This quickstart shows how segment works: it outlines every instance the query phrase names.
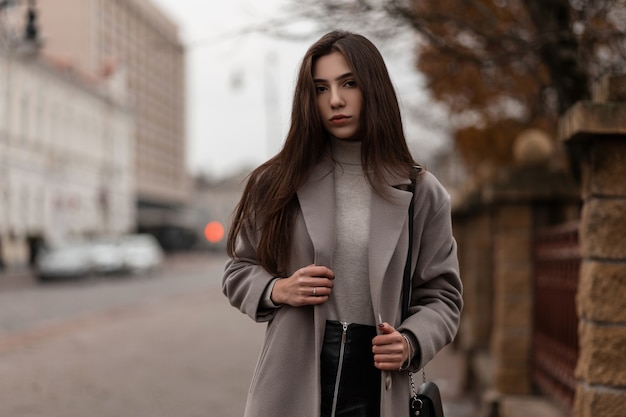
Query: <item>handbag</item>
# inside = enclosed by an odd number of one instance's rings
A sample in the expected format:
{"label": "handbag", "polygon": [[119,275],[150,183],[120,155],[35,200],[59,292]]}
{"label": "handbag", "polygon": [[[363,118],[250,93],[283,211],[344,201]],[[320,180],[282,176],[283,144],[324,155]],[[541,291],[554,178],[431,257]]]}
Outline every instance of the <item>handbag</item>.
{"label": "handbag", "polygon": [[[422,384],[416,390],[412,372],[408,372],[411,390],[409,402],[409,416],[426,417],[444,417],[442,402],[438,386],[432,381],[426,380],[425,368],[422,368]],[[402,321],[408,316],[408,310],[410,302],[411,274],[411,260],[413,241],[413,232],[414,198],[412,197],[409,209],[409,232],[408,253],[404,271],[403,281],[402,302]],[[416,178],[413,176],[410,191],[414,194]],[[416,175],[422,167],[415,167]]]}
{"label": "handbag", "polygon": [[423,381],[418,390],[416,390],[411,372],[409,372],[409,376],[411,387],[411,394],[409,408],[410,412],[410,416],[427,417],[443,417],[443,406],[438,386],[432,381],[426,380],[424,368],[422,368]]}

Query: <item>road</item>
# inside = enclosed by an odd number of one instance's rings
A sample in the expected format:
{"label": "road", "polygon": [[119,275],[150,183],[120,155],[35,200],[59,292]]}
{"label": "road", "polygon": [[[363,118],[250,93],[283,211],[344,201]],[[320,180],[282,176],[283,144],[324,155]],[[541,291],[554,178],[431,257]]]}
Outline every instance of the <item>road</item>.
{"label": "road", "polygon": [[160,417],[241,416],[251,373],[259,351],[264,329],[231,307],[219,289],[224,260],[220,255],[200,259],[184,257],[168,261],[164,268],[153,276],[105,279],[27,286],[0,294],[0,417]]}
{"label": "road", "polygon": [[[42,285],[27,280],[21,285],[4,288],[0,285],[0,417],[238,417],[242,415],[248,386],[262,342],[264,325],[257,324],[230,306],[221,292],[220,282],[225,258],[221,255],[185,256],[170,257],[162,269],[148,276],[98,278],[79,282],[66,282]],[[454,376],[462,366],[455,356],[445,353],[428,372],[441,385],[449,417],[471,417],[472,407],[464,398],[456,399],[458,385]]]}

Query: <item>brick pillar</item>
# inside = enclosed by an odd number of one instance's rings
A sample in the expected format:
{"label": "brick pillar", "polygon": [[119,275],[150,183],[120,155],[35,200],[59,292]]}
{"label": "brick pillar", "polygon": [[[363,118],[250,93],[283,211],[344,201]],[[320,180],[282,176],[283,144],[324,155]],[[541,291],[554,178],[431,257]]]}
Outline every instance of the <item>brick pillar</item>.
{"label": "brick pillar", "polygon": [[578,383],[575,401],[574,417],[623,417],[626,409],[626,74],[605,79],[595,101],[577,103],[562,118],[560,128],[561,139],[578,150],[581,157],[580,165],[582,176],[582,195],[584,202],[580,230],[581,254],[582,262],[577,300],[577,308],[580,319],[579,332],[580,353],[576,371]]}
{"label": "brick pillar", "polygon": [[502,204],[494,207],[493,266],[494,303],[493,308],[493,332],[491,340],[491,348],[494,364],[494,387],[497,392],[509,394],[529,394],[531,386],[530,379],[530,349],[532,334],[532,248],[533,218],[531,204]]}
{"label": "brick pillar", "polygon": [[455,234],[459,248],[459,259],[464,289],[464,301],[463,318],[456,341],[460,348],[465,351],[489,350],[492,324],[492,301],[493,297],[492,280],[492,257],[493,249],[491,219],[489,213],[486,209],[461,218],[457,217],[454,222]]}

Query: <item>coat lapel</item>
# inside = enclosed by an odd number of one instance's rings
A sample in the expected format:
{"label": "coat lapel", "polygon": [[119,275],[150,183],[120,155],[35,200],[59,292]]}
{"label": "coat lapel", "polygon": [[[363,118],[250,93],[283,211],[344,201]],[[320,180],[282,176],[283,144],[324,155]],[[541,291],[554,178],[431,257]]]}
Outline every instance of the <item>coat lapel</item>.
{"label": "coat lapel", "polygon": [[335,247],[335,200],[334,181],[332,161],[328,158],[324,158],[321,163],[317,165],[305,184],[298,190],[297,194],[302,214],[315,251],[314,258],[314,263],[332,268],[332,257]]}
{"label": "coat lapel", "polygon": [[[300,207],[314,250],[314,264],[327,266],[332,269],[332,258],[336,243],[335,236],[335,197],[333,167],[331,158],[324,158],[322,162],[317,165],[307,181],[297,192]],[[325,309],[315,306],[314,311],[315,345],[316,356],[320,355],[326,320]]]}
{"label": "coat lapel", "polygon": [[[395,318],[398,302],[381,302],[382,297],[387,299],[386,295],[395,297],[401,290],[403,268],[406,257],[407,244],[399,241],[407,226],[408,214],[408,209],[411,199],[412,193],[388,186],[388,195],[387,199],[374,192],[372,196],[370,226],[369,267],[369,276],[373,307],[376,313],[380,313],[383,321],[387,321],[392,325]],[[398,257],[403,262],[396,262],[392,269],[390,264],[397,249],[403,255]],[[407,179],[401,179],[390,183],[399,185],[408,183]],[[398,278],[390,281],[385,279],[390,272],[394,276],[399,274]],[[387,283],[384,289],[383,282]]]}

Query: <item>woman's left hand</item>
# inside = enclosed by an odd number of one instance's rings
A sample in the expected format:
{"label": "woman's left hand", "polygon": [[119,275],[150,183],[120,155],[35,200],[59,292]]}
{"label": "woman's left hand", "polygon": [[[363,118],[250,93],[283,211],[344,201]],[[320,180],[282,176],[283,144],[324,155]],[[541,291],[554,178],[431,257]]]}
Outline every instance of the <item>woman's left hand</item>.
{"label": "woman's left hand", "polygon": [[399,370],[408,359],[409,353],[409,347],[406,339],[394,328],[386,322],[379,324],[378,328],[381,333],[372,340],[375,366],[381,370]]}

